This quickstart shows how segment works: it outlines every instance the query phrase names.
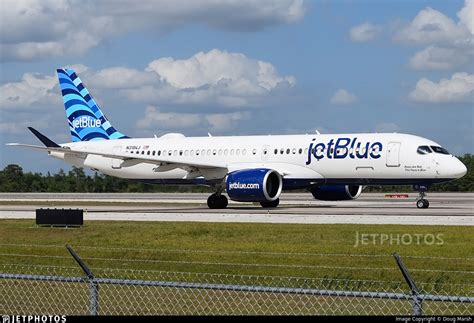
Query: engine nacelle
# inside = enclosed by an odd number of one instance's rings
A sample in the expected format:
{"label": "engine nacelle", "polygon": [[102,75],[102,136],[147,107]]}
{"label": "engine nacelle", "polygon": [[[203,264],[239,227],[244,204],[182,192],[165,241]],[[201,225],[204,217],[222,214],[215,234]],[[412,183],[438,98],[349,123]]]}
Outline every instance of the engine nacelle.
{"label": "engine nacelle", "polygon": [[282,192],[283,184],[282,177],[277,171],[269,169],[265,169],[251,169],[235,171],[229,174],[226,179],[226,190],[228,195],[231,200],[242,202],[269,202],[277,200]]}
{"label": "engine nacelle", "polygon": [[362,191],[362,186],[356,185],[324,185],[315,187],[310,190],[314,198],[318,200],[334,201],[341,200],[351,200],[355,199],[359,197]]}

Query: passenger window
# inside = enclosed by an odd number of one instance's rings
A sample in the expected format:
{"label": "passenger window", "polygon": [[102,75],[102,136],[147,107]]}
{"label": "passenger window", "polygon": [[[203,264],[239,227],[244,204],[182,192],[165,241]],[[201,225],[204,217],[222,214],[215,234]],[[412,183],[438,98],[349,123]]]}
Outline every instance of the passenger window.
{"label": "passenger window", "polygon": [[292,151],[293,154],[296,154],[296,148],[293,148]]}
{"label": "passenger window", "polygon": [[204,148],[201,152],[201,155],[204,156],[205,155],[205,151]]}
{"label": "passenger window", "polygon": [[237,149],[236,151],[236,155],[240,155],[240,149]]}
{"label": "passenger window", "polygon": [[246,149],[243,149],[242,151],[242,155],[246,155]]}
{"label": "passenger window", "polygon": [[196,156],[199,156],[200,152],[199,150],[196,150]]}
{"label": "passenger window", "polygon": [[253,155],[256,155],[257,151],[256,149],[253,149],[252,152]]}
{"label": "passenger window", "polygon": [[275,155],[278,154],[278,149],[274,149],[274,153]]}
{"label": "passenger window", "polygon": [[144,151],[141,151],[141,154],[144,155]]}
{"label": "passenger window", "polygon": [[207,155],[210,156],[211,154],[211,150],[207,150]]}
{"label": "passenger window", "polygon": [[189,155],[189,151],[187,150],[185,150],[184,155],[187,156]]}
{"label": "passenger window", "polygon": [[263,152],[264,155],[267,155],[268,151],[268,149],[264,149]]}
{"label": "passenger window", "polygon": [[218,152],[214,149],[212,153],[214,154],[212,155],[216,155],[217,153]]}
{"label": "passenger window", "polygon": [[427,146],[419,146],[417,150],[417,153],[423,155],[431,153],[431,149]]}
{"label": "passenger window", "polygon": [[280,154],[284,154],[284,149],[282,147],[280,150]]}
{"label": "passenger window", "polygon": [[303,150],[301,147],[299,150],[299,154],[302,154]]}
{"label": "passenger window", "polygon": [[230,155],[233,156],[234,154],[234,149],[231,149],[230,151]]}
{"label": "passenger window", "polygon": [[191,150],[190,152],[190,156],[194,156],[194,150]]}
{"label": "passenger window", "polygon": [[227,156],[229,151],[227,150],[229,149],[225,149],[224,151],[224,155]]}
{"label": "passenger window", "polygon": [[147,151],[147,155],[150,155],[151,151]]}
{"label": "passenger window", "polygon": [[218,154],[220,157],[223,153],[222,149],[219,149]]}

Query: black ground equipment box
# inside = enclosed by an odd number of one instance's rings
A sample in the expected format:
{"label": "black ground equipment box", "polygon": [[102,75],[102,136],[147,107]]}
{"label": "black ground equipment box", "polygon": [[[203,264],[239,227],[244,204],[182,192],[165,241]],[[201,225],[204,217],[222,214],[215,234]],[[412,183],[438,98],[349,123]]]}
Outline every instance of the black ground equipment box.
{"label": "black ground equipment box", "polygon": [[83,209],[40,209],[36,209],[36,225],[62,226],[83,226]]}

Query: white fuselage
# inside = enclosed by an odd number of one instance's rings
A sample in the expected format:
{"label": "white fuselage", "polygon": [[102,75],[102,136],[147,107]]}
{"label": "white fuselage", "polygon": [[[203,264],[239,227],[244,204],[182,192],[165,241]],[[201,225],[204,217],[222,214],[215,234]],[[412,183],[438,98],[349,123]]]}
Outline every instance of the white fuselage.
{"label": "white fuselage", "polygon": [[[185,137],[179,134],[170,134],[157,138],[145,138],[89,141],[61,144],[75,150],[93,151],[100,154],[86,154],[82,157],[61,152],[50,152],[52,156],[80,167],[86,167],[97,170],[108,175],[154,183],[197,183],[222,180],[229,173],[237,170],[259,168],[275,169],[284,177],[284,189],[301,188],[316,184],[428,184],[445,181],[463,176],[466,168],[457,158],[449,154],[435,153],[421,154],[416,151],[419,146],[440,146],[433,141],[413,135],[392,133],[374,134],[328,134],[208,137]],[[191,167],[190,161],[212,165],[221,165],[221,168]],[[140,162],[135,159],[141,156],[148,158],[148,162]],[[121,158],[111,158],[115,154],[121,155]],[[130,156],[129,160],[123,155]]]}

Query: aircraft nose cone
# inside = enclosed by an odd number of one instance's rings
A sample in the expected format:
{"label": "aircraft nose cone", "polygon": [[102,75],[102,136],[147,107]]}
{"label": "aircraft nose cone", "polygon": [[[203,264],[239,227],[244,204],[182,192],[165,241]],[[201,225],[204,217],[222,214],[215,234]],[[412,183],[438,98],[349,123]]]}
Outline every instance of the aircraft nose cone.
{"label": "aircraft nose cone", "polygon": [[454,174],[456,178],[460,178],[464,176],[467,172],[467,167],[459,160],[458,159],[454,170]]}

